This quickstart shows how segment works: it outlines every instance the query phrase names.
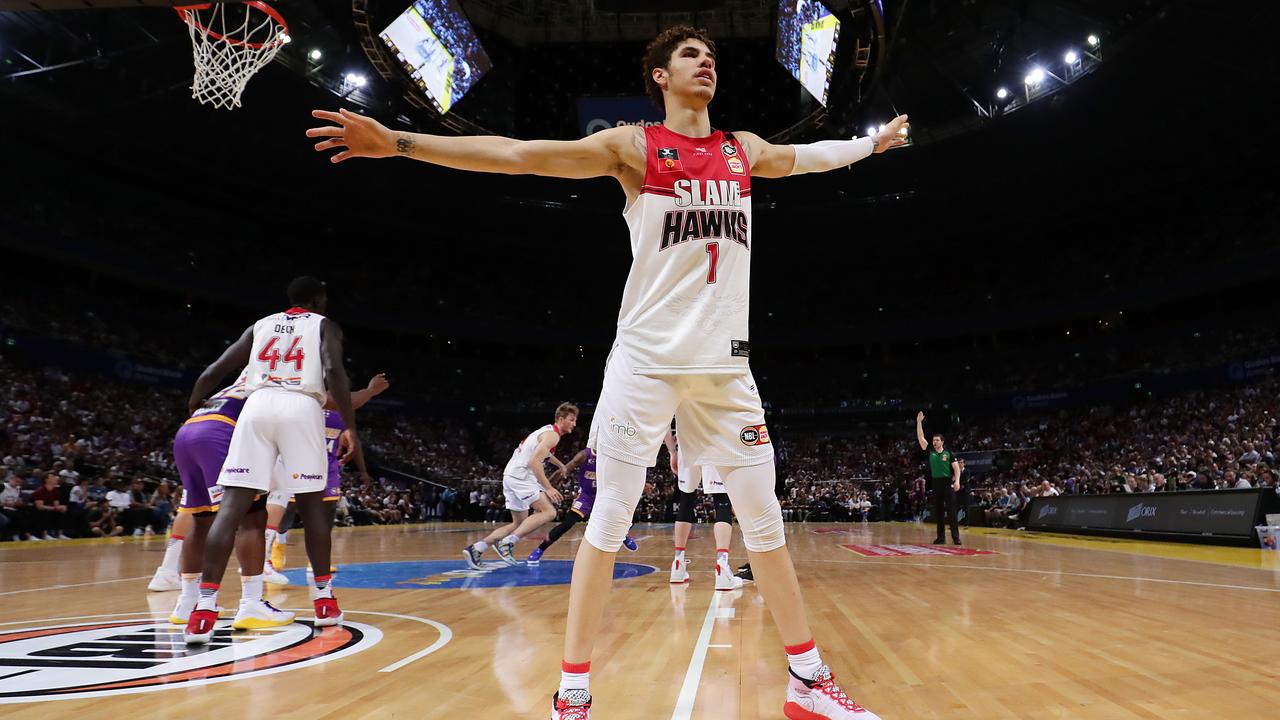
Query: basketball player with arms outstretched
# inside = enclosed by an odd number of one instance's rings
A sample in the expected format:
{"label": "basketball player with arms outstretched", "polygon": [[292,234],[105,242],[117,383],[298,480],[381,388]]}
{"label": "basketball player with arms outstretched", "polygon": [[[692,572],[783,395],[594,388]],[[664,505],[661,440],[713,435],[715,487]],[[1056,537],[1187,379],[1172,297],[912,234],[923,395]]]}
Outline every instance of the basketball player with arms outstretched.
{"label": "basketball player with arms outstretched", "polygon": [[708,108],[717,84],[714,42],[703,32],[683,25],[665,30],[647,48],[642,67],[648,92],[666,114],[661,126],[611,128],[576,141],[523,141],[500,137],[447,137],[391,131],[372,119],[350,112],[315,111],[312,115],[336,124],[307,130],[319,151],[338,150],[330,159],[405,157],[463,170],[572,178],[615,177],[627,196],[623,214],[630,230],[633,262],[624,291],[615,345],[608,361],[588,444],[599,452],[597,501],[573,568],[560,688],[552,700],[552,720],[588,720],[590,712],[589,666],[609,595],[615,558],[673,415],[690,465],[717,467],[737,513],[756,582],[786,647],[790,671],[784,713],[791,719],[872,720],[877,716],[854,703],[835,682],[816,648],[785,537],[780,506],[775,498],[773,454],[756,385],[749,368],[748,326],[752,176],[774,178],[842,168],[897,144],[908,119],[900,115],[873,138],[776,146],[749,132],[726,133],[712,128]]}
{"label": "basketball player with arms outstretched", "polygon": [[[217,593],[225,568],[235,530],[245,516],[261,517],[259,538],[265,530],[265,497],[271,489],[276,462],[283,461],[286,476],[308,530],[305,541],[312,565],[327,571],[316,577],[315,626],[340,625],[342,616],[329,584],[331,543],[329,509],[323,501],[327,466],[322,405],[331,394],[346,426],[342,438],[344,461],[360,453],[348,378],[343,363],[341,328],[323,315],[328,296],[323,283],[312,277],[299,277],[289,284],[288,296],[293,308],[258,320],[199,377],[191,395],[192,410],[200,406],[210,387],[231,369],[247,365],[246,388],[248,395],[234,430],[218,483],[222,491],[221,505],[206,542],[198,602],[186,626],[187,643],[206,644],[215,630]],[[265,558],[259,557],[255,568],[262,567]]]}
{"label": "basketball player with arms outstretched", "polygon": [[570,433],[575,429],[579,411],[576,405],[565,402],[556,407],[553,424],[545,425],[529,434],[516,448],[504,470],[503,488],[506,505],[512,516],[512,523],[498,528],[481,540],[464,548],[463,554],[470,569],[480,569],[480,561],[485,551],[491,546],[504,562],[514,566],[518,564],[513,552],[518,541],[554,519],[556,515],[555,506],[561,502],[562,496],[552,485],[543,467],[548,461],[563,472],[564,464],[554,454],[561,437]]}
{"label": "basketball player with arms outstretched", "polygon": [[715,586],[716,591],[736,590],[744,585],[743,579],[735,575],[729,562],[729,554],[732,541],[732,528],[733,516],[731,504],[724,482],[715,466],[692,466],[686,463],[680,452],[675,430],[671,430],[664,441],[677,477],[676,495],[679,504],[673,534],[674,552],[669,583],[682,584],[690,580],[685,552],[695,517],[696,492],[700,484],[704,495],[713,498],[714,510],[713,536],[716,543]]}

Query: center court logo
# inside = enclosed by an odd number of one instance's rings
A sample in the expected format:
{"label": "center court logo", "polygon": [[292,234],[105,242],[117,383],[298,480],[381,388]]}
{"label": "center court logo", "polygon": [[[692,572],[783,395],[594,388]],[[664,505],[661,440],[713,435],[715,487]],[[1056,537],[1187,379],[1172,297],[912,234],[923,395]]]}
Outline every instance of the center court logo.
{"label": "center court logo", "polygon": [[1146,505],[1139,503],[1128,510],[1126,522],[1132,522],[1140,518],[1156,517],[1157,507],[1154,505]]}
{"label": "center court logo", "polygon": [[0,704],[109,696],[161,690],[235,680],[287,671],[335,660],[366,650],[383,639],[380,629],[350,621],[339,627],[316,629],[309,623],[298,622],[284,627],[255,631],[251,634],[232,633],[228,621],[221,621],[208,646],[187,647],[182,627],[150,619],[87,622],[28,628],[0,633]]}

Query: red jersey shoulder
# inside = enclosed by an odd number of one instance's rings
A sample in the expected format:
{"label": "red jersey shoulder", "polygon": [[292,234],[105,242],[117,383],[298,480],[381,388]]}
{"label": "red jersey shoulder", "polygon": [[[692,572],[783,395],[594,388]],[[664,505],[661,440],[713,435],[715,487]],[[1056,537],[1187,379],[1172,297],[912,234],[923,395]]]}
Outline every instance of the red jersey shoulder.
{"label": "red jersey shoulder", "polygon": [[746,162],[744,149],[738,140],[717,130],[705,138],[692,138],[671,132],[661,125],[646,127],[646,173],[645,184],[646,188],[670,190],[679,179],[717,180],[737,180],[744,189],[749,185],[749,169]]}

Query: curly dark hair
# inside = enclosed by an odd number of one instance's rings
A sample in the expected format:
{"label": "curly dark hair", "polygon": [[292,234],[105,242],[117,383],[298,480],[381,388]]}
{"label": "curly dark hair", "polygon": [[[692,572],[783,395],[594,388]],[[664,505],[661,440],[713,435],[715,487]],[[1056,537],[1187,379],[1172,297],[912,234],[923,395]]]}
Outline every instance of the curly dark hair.
{"label": "curly dark hair", "polygon": [[653,80],[652,73],[653,68],[667,68],[672,54],[683,41],[694,39],[704,42],[711,54],[715,54],[715,45],[706,30],[686,25],[679,25],[668,28],[661,33],[647,46],[642,60],[644,79],[647,94],[659,109],[665,111],[662,88]]}

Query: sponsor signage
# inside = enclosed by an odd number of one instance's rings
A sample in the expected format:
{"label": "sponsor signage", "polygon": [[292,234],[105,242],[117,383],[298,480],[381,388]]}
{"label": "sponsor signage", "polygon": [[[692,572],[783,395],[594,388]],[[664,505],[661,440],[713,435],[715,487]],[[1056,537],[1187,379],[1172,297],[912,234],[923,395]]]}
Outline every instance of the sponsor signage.
{"label": "sponsor signage", "polygon": [[1256,490],[1222,490],[1132,494],[1065,496],[1033,499],[1027,514],[1027,527],[1031,529],[1080,529],[1119,532],[1142,532],[1251,538],[1260,510],[1260,492]]}
{"label": "sponsor signage", "polygon": [[605,129],[630,125],[642,127],[659,124],[662,120],[662,115],[647,96],[622,96],[618,97],[579,97],[577,103],[580,132],[584,137]]}

